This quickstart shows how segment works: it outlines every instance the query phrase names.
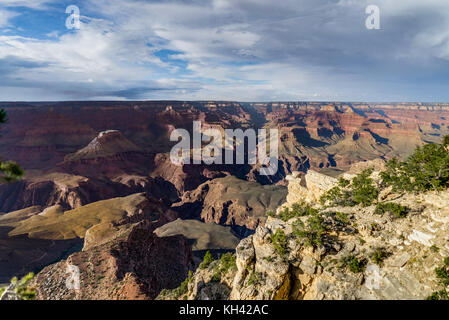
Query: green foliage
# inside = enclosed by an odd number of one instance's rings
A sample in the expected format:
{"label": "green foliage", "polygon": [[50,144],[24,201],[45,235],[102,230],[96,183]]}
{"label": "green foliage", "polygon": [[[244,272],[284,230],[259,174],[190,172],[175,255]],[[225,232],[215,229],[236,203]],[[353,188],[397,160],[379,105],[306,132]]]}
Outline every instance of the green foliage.
{"label": "green foliage", "polygon": [[342,257],[340,268],[345,268],[345,267],[349,268],[350,271],[354,273],[359,273],[364,272],[367,261],[363,258],[358,258],[354,256],[347,256],[343,258]]}
{"label": "green foliage", "polygon": [[222,274],[219,272],[218,268],[216,269],[214,269],[214,273],[213,273],[211,278],[211,282],[220,282],[222,278]]}
{"label": "green foliage", "polygon": [[[192,271],[189,270],[187,278],[180,284],[180,286],[172,290],[164,289],[160,291],[159,295],[160,297],[169,298],[174,299],[172,298],[178,299],[188,293],[188,286],[193,280],[194,275]],[[188,298],[185,295],[184,299]]]}
{"label": "green foliage", "polygon": [[212,253],[209,251],[207,251],[203,259],[203,261],[199,266],[200,269],[205,269],[209,267],[209,266],[214,260]]}
{"label": "green foliage", "polygon": [[372,169],[365,170],[353,179],[351,186],[352,200],[356,203],[361,205],[365,207],[370,205],[377,199],[378,195],[378,191],[373,185],[373,181],[370,177],[373,171]]}
{"label": "green foliage", "polygon": [[19,180],[23,176],[24,172],[18,164],[14,162],[9,161],[7,162],[0,162],[0,182],[4,182],[11,183]]}
{"label": "green foliage", "polygon": [[377,248],[375,249],[374,249],[370,256],[371,260],[377,265],[381,266],[382,265],[384,260],[389,256],[389,253],[383,248]]}
{"label": "green foliage", "polygon": [[8,121],[7,116],[5,110],[1,109],[0,110],[0,124],[2,123],[6,123]]}
{"label": "green foliage", "polygon": [[[435,273],[437,278],[438,279],[440,284],[445,287],[449,286],[449,257],[444,258],[444,265],[441,267],[435,269]],[[427,298],[427,300],[449,300],[449,294],[446,289],[447,288],[445,288],[437,292],[434,292],[432,295]]]}
{"label": "green foliage", "polygon": [[438,246],[434,245],[433,244],[430,248],[431,251],[435,253],[438,253],[439,251],[440,250]]}
{"label": "green foliage", "polygon": [[286,236],[283,230],[281,229],[277,229],[275,233],[271,235],[271,240],[274,247],[276,251],[281,257],[285,257],[287,249],[286,242]]}
{"label": "green foliage", "polygon": [[220,282],[223,276],[227,274],[229,270],[233,271],[237,270],[236,259],[236,255],[231,253],[226,253],[221,256],[220,260],[217,261],[214,265],[213,272],[211,280],[213,282]]}
{"label": "green foliage", "polygon": [[345,188],[349,186],[351,182],[349,180],[342,178],[340,178],[339,181],[339,186],[343,188]]}
{"label": "green foliage", "polygon": [[263,275],[261,273],[257,272],[253,272],[250,276],[248,281],[248,285],[251,286],[256,285],[262,283],[263,279]]}
{"label": "green foliage", "polygon": [[[20,299],[25,300],[34,300],[36,295],[35,289],[29,286],[29,285],[31,281],[34,277],[34,273],[29,273],[19,280],[15,277],[11,279],[11,282],[14,286],[15,293],[19,296]],[[0,289],[0,295],[8,288],[4,287]]]}
{"label": "green foliage", "polygon": [[317,213],[310,216],[305,223],[299,220],[293,224],[293,233],[296,237],[298,241],[303,242],[308,246],[318,247],[323,244],[323,237],[327,230],[327,228],[324,224],[324,221],[322,217],[319,213]]}
{"label": "green foliage", "polygon": [[446,266],[442,266],[444,267],[437,268],[435,269],[435,273],[441,284],[448,286],[449,284],[449,268]]}
{"label": "green foliage", "polygon": [[222,274],[226,274],[229,270],[237,270],[236,259],[236,255],[231,253],[225,253],[227,254],[223,254],[220,259],[220,271]]}
{"label": "green foliage", "polygon": [[348,215],[344,213],[338,212],[334,212],[336,213],[331,213],[331,215],[334,219],[337,222],[343,225],[347,225],[350,224],[350,220]]}
{"label": "green foliage", "polygon": [[328,203],[332,206],[353,206],[357,204],[352,200],[351,192],[348,190],[344,189],[340,186],[336,186],[331,189],[323,195],[321,196],[320,201],[321,204],[324,205]]}
{"label": "green foliage", "polygon": [[[5,182],[10,183],[14,182],[18,180],[22,177],[24,173],[23,171],[17,163],[9,161],[8,162],[4,162],[0,161],[0,183],[1,183]],[[0,124],[3,123],[7,122],[7,118],[6,113],[3,109],[0,109]]]}
{"label": "green foliage", "polygon": [[312,215],[317,213],[318,211],[309,205],[304,202],[300,202],[302,203],[297,203],[293,205],[291,209],[287,208],[284,208],[279,214],[278,218],[284,221],[285,222],[291,219],[296,217],[300,217]]}
{"label": "green foliage", "polygon": [[433,293],[431,293],[433,294],[425,299],[427,300],[445,300],[445,301],[449,300],[449,293],[444,289]]}
{"label": "green foliage", "polygon": [[374,170],[369,169],[362,172],[362,173],[353,178],[351,182],[342,178],[339,181],[339,185],[331,189],[321,197],[320,201],[323,206],[328,202],[330,206],[353,206],[359,204],[365,207],[373,204],[377,199],[379,192],[374,185],[374,181],[370,176]]}
{"label": "green foliage", "polygon": [[387,163],[386,170],[380,174],[384,184],[392,186],[395,191],[421,192],[431,190],[441,190],[449,187],[449,154],[448,150],[449,142],[449,136],[445,136],[442,144],[428,144],[417,148],[411,156],[402,162],[396,159],[391,160]]}
{"label": "green foliage", "polygon": [[[193,274],[192,271],[189,271],[188,276],[181,284],[178,288],[174,289],[174,295],[179,298],[181,296],[187,293],[188,291],[188,286],[190,282],[191,282],[193,278]],[[161,293],[162,295],[162,292]]]}
{"label": "green foliage", "polygon": [[444,137],[442,141],[442,145],[447,148],[448,146],[449,148],[449,135],[448,135]]}
{"label": "green foliage", "polygon": [[409,212],[409,208],[406,207],[396,203],[379,203],[376,207],[375,212],[376,214],[380,214],[389,213],[392,218],[396,219],[401,218],[405,218]]}

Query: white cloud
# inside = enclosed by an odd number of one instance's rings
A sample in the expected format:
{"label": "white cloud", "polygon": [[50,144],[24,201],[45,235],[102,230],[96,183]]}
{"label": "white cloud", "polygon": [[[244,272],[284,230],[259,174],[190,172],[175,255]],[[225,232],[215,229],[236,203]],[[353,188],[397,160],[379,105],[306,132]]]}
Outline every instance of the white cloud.
{"label": "white cloud", "polygon": [[0,2],[0,6],[9,7],[27,7],[35,9],[41,9],[43,8],[45,4],[56,1],[54,0],[3,0]]}
{"label": "white cloud", "polygon": [[[102,16],[102,20],[85,18],[82,30],[63,34],[57,31],[46,34],[50,39],[43,40],[4,35],[0,37],[0,60],[11,56],[40,64],[31,68],[15,68],[13,78],[22,80],[23,85],[43,83],[59,97],[63,92],[81,90],[87,97],[110,96],[122,97],[123,92],[147,98],[266,100],[275,99],[371,99],[376,96],[407,98],[408,93],[420,94],[409,81],[442,59],[449,60],[449,2],[445,0],[312,0],[287,0],[275,2],[271,0],[150,1],[122,0],[99,1],[84,0],[81,14]],[[368,31],[365,27],[365,6],[376,3],[381,9],[381,31]],[[10,7],[23,5],[37,9],[52,1],[2,0],[1,5]],[[180,52],[169,57],[159,58],[157,52],[164,49]],[[11,17],[2,16],[0,10],[0,27],[7,24]],[[185,67],[173,58],[184,61]],[[7,92],[1,86],[0,94]],[[49,87],[47,83],[59,83]]]}
{"label": "white cloud", "polygon": [[17,16],[17,13],[11,11],[5,10],[0,10],[0,28],[7,27],[10,25],[9,20]]}

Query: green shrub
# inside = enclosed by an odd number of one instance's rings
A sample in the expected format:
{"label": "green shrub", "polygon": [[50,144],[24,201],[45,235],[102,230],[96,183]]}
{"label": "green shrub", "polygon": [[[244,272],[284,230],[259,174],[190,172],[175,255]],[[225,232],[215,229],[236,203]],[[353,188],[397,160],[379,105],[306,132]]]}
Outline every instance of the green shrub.
{"label": "green shrub", "polygon": [[449,142],[449,136],[445,136],[442,144],[437,144],[433,143],[418,147],[412,155],[402,162],[397,159],[392,159],[387,163],[385,171],[380,174],[385,185],[392,186],[395,191],[400,191],[419,192],[431,190],[441,190],[449,187],[449,154],[448,150]]}
{"label": "green shrub", "polygon": [[[11,283],[14,284],[15,290],[15,292],[21,300],[34,300],[36,295],[35,289],[31,287],[29,287],[29,284],[34,277],[34,273],[28,273],[28,274],[19,280],[15,277],[11,279]],[[8,288],[4,287],[0,289],[0,295]]]}
{"label": "green shrub", "polygon": [[365,207],[370,205],[377,199],[379,191],[373,186],[373,181],[370,177],[373,171],[372,169],[368,169],[363,171],[362,173],[355,177],[352,181],[351,187],[352,199],[355,203],[359,204]]}
{"label": "green shrub", "polygon": [[[188,286],[191,281],[192,281],[193,277],[193,272],[191,271],[189,271],[188,276],[181,284],[178,288],[174,289],[174,295],[178,298],[187,293],[188,291]],[[161,292],[161,295],[165,295],[170,291],[166,290],[168,291]]]}
{"label": "green shrub", "polygon": [[354,256],[347,256],[341,259],[340,269],[341,268],[345,268],[345,267],[349,268],[350,271],[354,273],[359,273],[364,272],[367,261],[363,258],[358,258]]}
{"label": "green shrub", "polygon": [[346,225],[350,224],[350,219],[348,215],[344,213],[340,212],[335,212],[331,213],[328,213],[336,222],[342,225]]}
{"label": "green shrub", "polygon": [[285,208],[279,213],[278,218],[284,221],[285,222],[291,219],[296,217],[300,217],[312,215],[317,213],[318,211],[309,205],[304,202],[299,203],[293,204],[291,209],[289,208]]}
{"label": "green shrub", "polygon": [[330,211],[332,212],[324,212],[320,214],[322,218],[322,224],[324,228],[328,231],[332,230],[338,232],[351,233],[355,232],[355,229],[351,228],[352,224],[350,216],[348,214],[340,212],[336,212]]}
{"label": "green shrub", "polygon": [[[236,259],[236,255],[231,253],[227,253],[222,255],[218,261],[214,264],[213,273],[211,279],[212,282],[220,282],[223,276],[227,274],[229,270],[233,270],[233,271],[237,270]],[[209,262],[208,267],[210,264],[210,257],[208,257],[207,260]]]}
{"label": "green shrub", "polygon": [[248,283],[248,285],[252,286],[255,285],[262,283],[263,279],[263,275],[261,273],[257,272],[253,272],[249,278]]}
{"label": "green shrub", "polygon": [[276,232],[271,235],[271,240],[275,250],[282,258],[285,257],[287,251],[286,240],[286,236],[283,230],[281,229],[277,229]]}
{"label": "green shrub", "polygon": [[433,294],[425,299],[427,300],[449,300],[449,293],[445,290],[447,289],[445,289],[432,293]]}
{"label": "green shrub", "polygon": [[336,186],[331,189],[323,195],[321,196],[320,201],[321,204],[324,205],[327,203],[331,206],[345,206],[345,207],[357,205],[356,204],[353,200],[352,202],[351,192],[348,190],[342,189],[342,187],[340,186]]}
{"label": "green shrub", "polygon": [[[449,286],[449,257],[444,258],[444,264],[442,267],[438,268],[435,269],[435,273],[437,278],[438,279],[440,284],[445,287]],[[449,300],[449,295],[446,289],[447,288],[445,288],[437,292],[434,292],[432,295],[427,298],[427,300]]]}
{"label": "green shrub", "polygon": [[402,218],[406,217],[410,209],[406,207],[396,203],[390,203],[392,202],[388,203],[380,203],[376,206],[375,213],[378,214],[390,213],[391,217],[395,219]]}
{"label": "green shrub", "polygon": [[[10,183],[20,180],[24,174],[24,172],[21,168],[17,163],[11,161],[5,162],[0,161],[0,184],[5,183],[3,182]],[[0,124],[6,123],[8,120],[6,113],[3,109],[0,109]]]}
{"label": "green shrub", "polygon": [[435,269],[435,273],[441,284],[448,286],[449,284],[449,271],[447,266],[442,266],[444,267],[437,268]]}
{"label": "green shrub", "polygon": [[339,186],[343,188],[345,188],[349,186],[351,182],[349,180],[342,178],[340,178],[339,181]]}
{"label": "green shrub", "polygon": [[223,254],[220,259],[220,265],[219,263],[220,268],[220,272],[221,274],[225,274],[230,270],[235,270],[237,269],[236,260],[236,255],[231,253],[225,253],[227,254]]}
{"label": "green shrub", "polygon": [[203,261],[199,266],[200,269],[205,269],[209,267],[209,266],[214,260],[213,256],[210,251],[207,251],[203,259]]}
{"label": "green shrub", "polygon": [[430,248],[431,251],[435,253],[438,253],[439,251],[440,250],[438,246],[434,245],[433,244]]}
{"label": "green shrub", "polygon": [[374,170],[369,169],[362,172],[362,173],[353,178],[351,182],[341,178],[337,186],[331,189],[323,195],[320,199],[321,204],[324,205],[327,203],[331,206],[354,206],[359,204],[365,207],[373,204],[377,199],[379,193],[377,189],[374,185],[374,181],[370,176]]}
{"label": "green shrub", "polygon": [[381,266],[382,265],[384,260],[389,256],[389,253],[383,248],[377,248],[371,253],[370,257],[373,262],[377,265]]}
{"label": "green shrub", "polygon": [[323,244],[323,237],[327,230],[327,228],[324,224],[324,221],[321,215],[317,213],[311,216],[307,219],[306,224],[299,220],[293,224],[293,233],[296,237],[298,241],[302,242],[306,245],[316,247],[318,247]]}
{"label": "green shrub", "polygon": [[213,273],[211,278],[211,282],[220,282],[222,278],[222,274],[221,273],[218,269],[214,269],[214,273]]}

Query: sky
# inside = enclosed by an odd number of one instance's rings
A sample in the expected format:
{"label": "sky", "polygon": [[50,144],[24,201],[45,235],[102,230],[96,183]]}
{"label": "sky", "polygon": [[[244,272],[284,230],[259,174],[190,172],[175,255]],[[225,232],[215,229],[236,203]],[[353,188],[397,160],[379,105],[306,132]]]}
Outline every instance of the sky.
{"label": "sky", "polygon": [[[0,101],[121,100],[184,100],[269,101],[359,101],[382,102],[405,101],[428,102],[449,102],[449,1],[444,0],[152,0],[0,0]],[[368,29],[365,21],[371,17],[365,10],[370,4],[379,7],[379,29]],[[66,12],[68,6],[77,6],[80,14],[79,28],[72,28],[74,11]]]}

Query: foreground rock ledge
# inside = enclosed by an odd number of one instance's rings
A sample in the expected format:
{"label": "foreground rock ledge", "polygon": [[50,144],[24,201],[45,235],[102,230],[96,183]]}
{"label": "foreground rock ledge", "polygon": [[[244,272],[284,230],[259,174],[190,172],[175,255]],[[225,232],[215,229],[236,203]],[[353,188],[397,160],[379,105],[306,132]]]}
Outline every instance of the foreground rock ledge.
{"label": "foreground rock ledge", "polygon": [[[236,250],[236,268],[228,270],[218,282],[213,275],[220,261],[216,261],[204,270],[198,270],[189,281],[187,294],[176,298],[183,299],[240,299],[244,300],[265,299],[299,299],[318,300],[329,299],[333,300],[362,299],[385,300],[424,299],[441,289],[435,276],[434,271],[449,254],[449,192],[429,192],[417,195],[407,194],[400,196],[389,195],[395,202],[410,208],[410,212],[406,218],[393,220],[389,215],[379,215],[374,213],[375,206],[367,207],[347,207],[329,208],[324,211],[331,212],[342,212],[350,219],[346,228],[337,228],[321,247],[314,248],[306,245],[292,236],[292,227],[297,217],[286,222],[269,216],[265,225],[257,228],[255,234],[241,241]],[[305,178],[306,184],[296,175],[289,177],[289,193],[287,206],[302,199],[313,203],[312,193],[322,193],[321,187],[328,190],[335,180],[326,178],[321,179],[316,172]],[[283,257],[277,252],[270,237],[280,228],[286,235],[286,253]],[[357,257],[365,259],[364,269],[354,273],[340,264],[347,257]],[[371,257],[371,253],[378,247],[389,253],[382,263],[376,264]],[[313,185],[312,190],[305,187]]]}

